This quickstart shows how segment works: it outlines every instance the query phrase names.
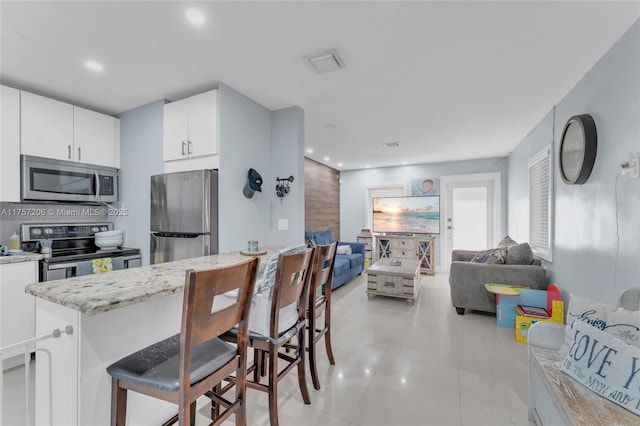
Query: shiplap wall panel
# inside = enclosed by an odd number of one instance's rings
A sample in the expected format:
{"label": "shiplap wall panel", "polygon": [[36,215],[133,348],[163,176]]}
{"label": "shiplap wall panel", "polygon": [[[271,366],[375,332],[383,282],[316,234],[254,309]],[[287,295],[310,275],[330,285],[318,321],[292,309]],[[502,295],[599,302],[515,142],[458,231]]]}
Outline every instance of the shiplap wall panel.
{"label": "shiplap wall panel", "polygon": [[317,231],[331,230],[336,239],[340,239],[340,190],[339,181],[340,175],[338,170],[329,167],[312,160],[305,158],[305,230],[319,232]]}

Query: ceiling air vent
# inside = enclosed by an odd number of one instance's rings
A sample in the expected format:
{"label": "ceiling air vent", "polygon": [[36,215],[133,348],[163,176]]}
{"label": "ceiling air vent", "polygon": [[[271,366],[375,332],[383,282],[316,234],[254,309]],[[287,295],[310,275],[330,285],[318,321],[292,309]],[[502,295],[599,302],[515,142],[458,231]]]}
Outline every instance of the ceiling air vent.
{"label": "ceiling air vent", "polygon": [[337,51],[338,50],[332,49],[333,50],[326,51],[317,55],[305,57],[305,58],[314,69],[316,72],[321,73],[337,70],[346,66],[344,62]]}
{"label": "ceiling air vent", "polygon": [[396,141],[397,142],[391,142],[385,143],[382,145],[386,148],[395,148],[400,146],[400,143]]}

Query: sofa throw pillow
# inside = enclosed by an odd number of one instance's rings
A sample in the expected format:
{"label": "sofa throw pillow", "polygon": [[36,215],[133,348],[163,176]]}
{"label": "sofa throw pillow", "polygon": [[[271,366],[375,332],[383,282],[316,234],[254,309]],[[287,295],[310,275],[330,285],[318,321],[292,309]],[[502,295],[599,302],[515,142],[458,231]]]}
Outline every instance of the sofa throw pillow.
{"label": "sofa throw pillow", "polygon": [[530,265],[533,261],[533,253],[531,248],[528,243],[523,243],[514,245],[506,249],[506,258],[504,263],[507,264]]}
{"label": "sofa throw pillow", "polygon": [[499,242],[497,247],[500,248],[508,249],[508,248],[516,245],[519,244],[508,236],[506,236]]}
{"label": "sofa throw pillow", "polygon": [[558,351],[561,356],[566,357],[572,340],[574,336],[573,327],[574,323],[579,322],[583,322],[591,326],[601,330],[618,338],[627,343],[640,348],[640,311],[631,311],[571,294],[567,310],[564,342]]}
{"label": "sofa throw pillow", "polygon": [[583,385],[607,399],[636,414],[640,415],[640,369],[636,363],[640,357],[640,349],[625,342],[583,321],[574,321],[573,336],[568,352],[563,361],[558,363],[561,370]]}
{"label": "sofa throw pillow", "polygon": [[349,255],[353,253],[352,252],[351,246],[347,245],[341,245],[337,247],[337,254],[345,255]]}
{"label": "sofa throw pillow", "polygon": [[497,264],[501,264],[505,263],[506,250],[498,248],[494,248],[496,249],[491,249],[479,251],[471,260],[471,262],[478,263]]}

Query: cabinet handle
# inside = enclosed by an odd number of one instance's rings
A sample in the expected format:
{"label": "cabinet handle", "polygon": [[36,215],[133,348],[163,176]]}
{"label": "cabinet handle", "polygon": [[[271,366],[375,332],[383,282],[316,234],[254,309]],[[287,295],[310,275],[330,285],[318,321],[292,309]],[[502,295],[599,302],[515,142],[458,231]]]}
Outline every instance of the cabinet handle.
{"label": "cabinet handle", "polygon": [[186,144],[183,140],[182,142],[182,156],[185,156],[186,155],[185,151],[186,147]]}
{"label": "cabinet handle", "polygon": [[384,287],[395,287],[395,283],[393,282],[388,282],[388,281],[384,283]]}
{"label": "cabinet handle", "polygon": [[187,144],[188,147],[187,152],[188,155],[192,155],[192,142],[190,141],[188,141]]}
{"label": "cabinet handle", "polygon": [[81,149],[82,148],[78,147],[78,161],[81,161]]}
{"label": "cabinet handle", "polygon": [[71,160],[71,145],[68,145],[68,159]]}

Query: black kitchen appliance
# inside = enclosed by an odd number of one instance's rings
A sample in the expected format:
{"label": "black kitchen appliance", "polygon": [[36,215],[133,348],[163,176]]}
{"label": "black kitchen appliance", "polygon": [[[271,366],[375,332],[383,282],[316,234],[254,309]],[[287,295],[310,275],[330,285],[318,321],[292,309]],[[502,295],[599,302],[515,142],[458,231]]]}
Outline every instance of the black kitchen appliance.
{"label": "black kitchen appliance", "polygon": [[122,247],[111,249],[101,249],[95,245],[95,233],[113,230],[113,223],[100,223],[48,224],[21,224],[22,250],[32,252],[40,252],[43,240],[51,240],[51,254],[45,254],[45,258],[40,261],[40,281],[49,281],[83,275],[91,274],[91,259],[111,258],[112,264],[114,270],[141,266],[141,255],[139,249]]}

